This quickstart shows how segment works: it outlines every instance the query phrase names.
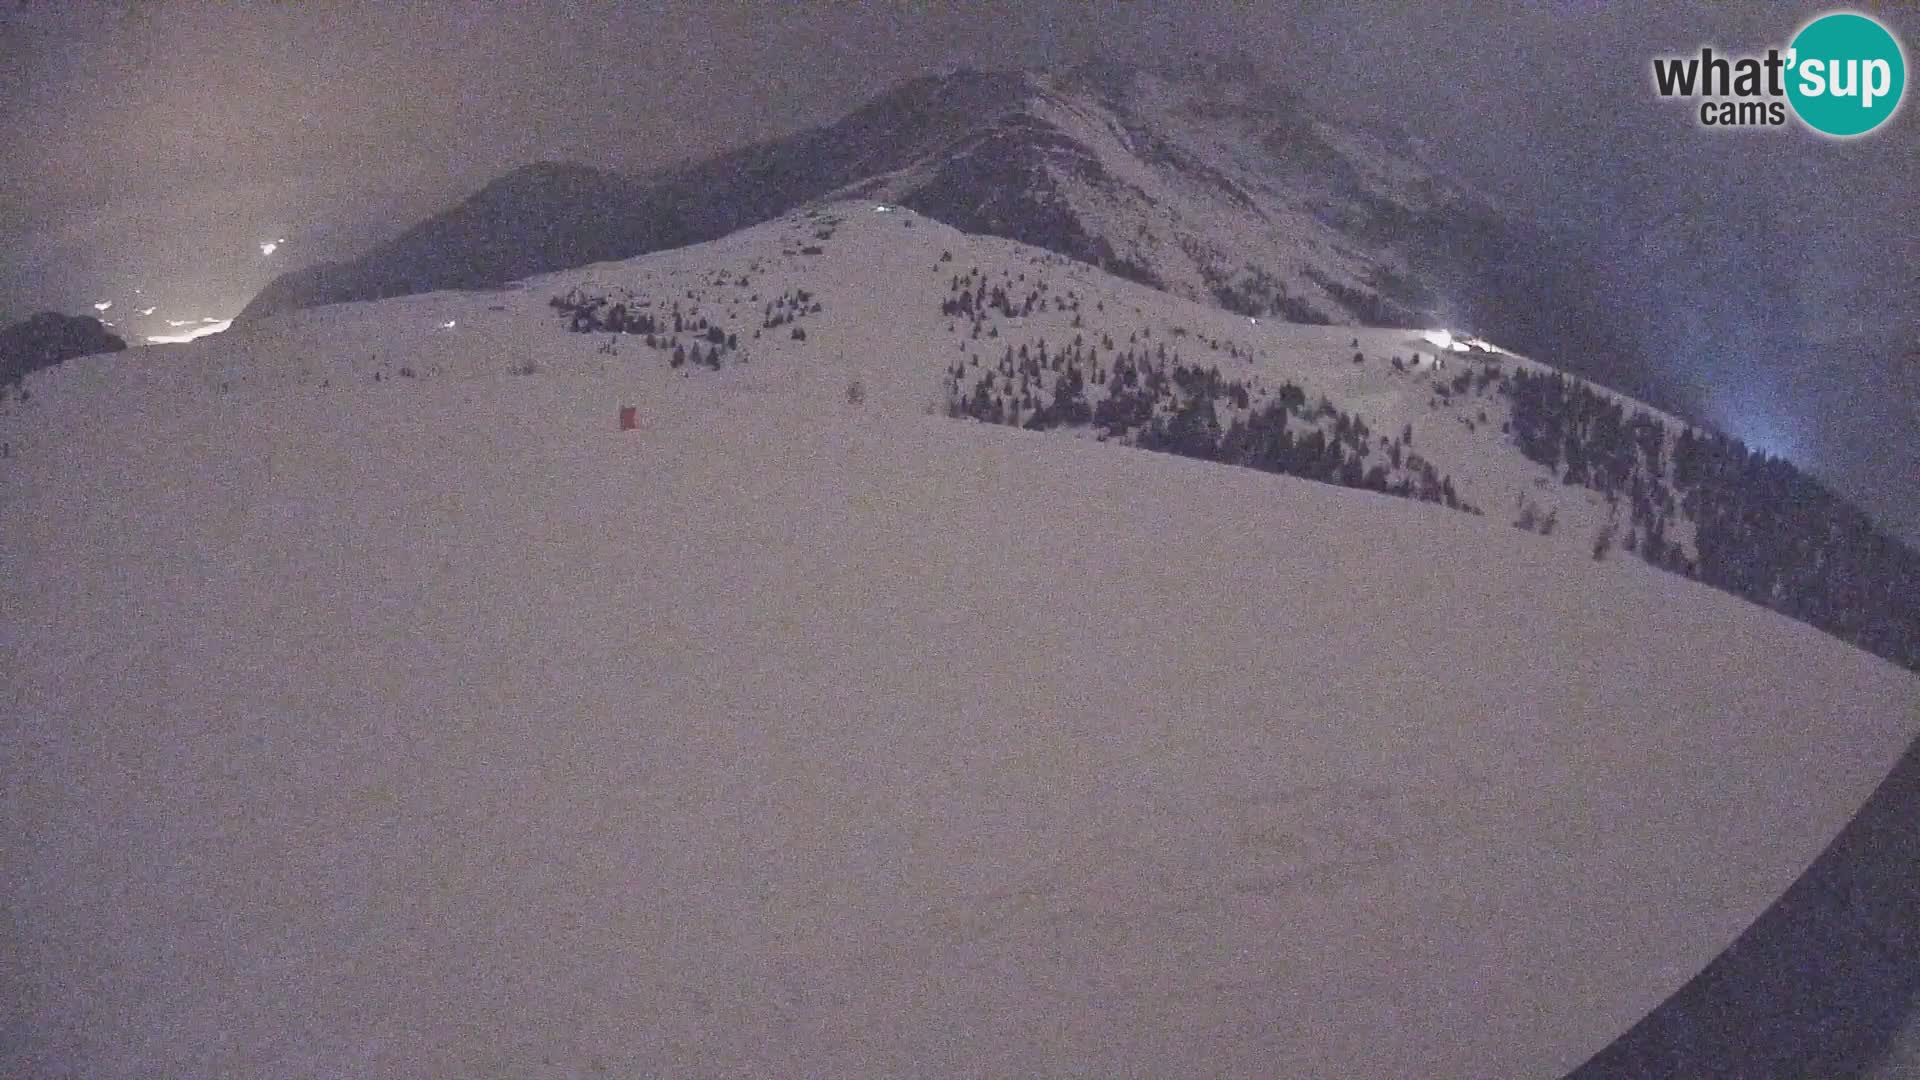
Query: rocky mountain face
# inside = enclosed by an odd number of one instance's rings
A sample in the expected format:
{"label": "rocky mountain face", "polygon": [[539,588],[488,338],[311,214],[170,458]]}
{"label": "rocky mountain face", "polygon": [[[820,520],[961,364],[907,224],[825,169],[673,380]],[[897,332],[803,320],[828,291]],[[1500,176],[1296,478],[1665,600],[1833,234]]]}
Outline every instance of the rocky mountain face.
{"label": "rocky mountain face", "polygon": [[827,198],[863,197],[897,203],[966,231],[1030,243],[1149,285],[1238,313],[1312,323],[1468,326],[1533,353],[1593,357],[1622,351],[1582,300],[1588,275],[1565,246],[1450,179],[1404,133],[1339,123],[1255,66],[1203,59],[1163,69],[1094,61],[1063,72],[982,73],[966,71],[908,82],[837,122],[638,178],[550,162],[524,167],[358,260],[297,271],[272,282],[242,313],[243,320],[310,306],[452,288],[489,287],[538,273],[703,242]]}

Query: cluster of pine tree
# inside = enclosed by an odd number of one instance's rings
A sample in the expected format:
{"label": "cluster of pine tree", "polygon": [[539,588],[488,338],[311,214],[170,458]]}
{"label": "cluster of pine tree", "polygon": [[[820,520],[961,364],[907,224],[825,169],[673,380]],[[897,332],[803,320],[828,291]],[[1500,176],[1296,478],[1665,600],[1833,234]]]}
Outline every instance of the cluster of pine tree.
{"label": "cluster of pine tree", "polygon": [[[1037,311],[1071,312],[1076,314],[1075,325],[1079,326],[1080,298],[1071,289],[1065,294],[1049,293],[1047,282],[1037,275],[1030,285],[1024,271],[1003,275],[1003,282],[989,285],[983,272],[976,266],[964,273],[950,276],[949,296],[940,303],[941,314],[949,318],[966,318],[974,322],[972,336],[978,337],[989,314],[997,313],[1004,318],[1030,317]],[[1015,294],[1021,295],[1017,302],[1013,298]]]}
{"label": "cluster of pine tree", "polygon": [[568,316],[569,330],[579,333],[602,332],[642,337],[646,346],[668,354],[668,364],[676,370],[688,364],[719,370],[725,352],[739,349],[738,335],[727,331],[694,311],[683,312],[677,300],[666,311],[655,314],[652,303],[644,298],[616,301],[576,289],[550,300],[550,305]]}
{"label": "cluster of pine tree", "polygon": [[[1086,424],[1093,416],[1085,394],[1088,370],[1098,379],[1103,375],[1097,349],[1077,335],[1069,345],[1049,355],[1044,338],[1031,349],[1024,343],[1017,348],[1008,345],[1002,358],[991,368],[982,368],[970,394],[961,394],[960,385],[967,376],[967,365],[958,364],[948,372],[949,415],[1025,427],[1031,430]],[[970,361],[977,370],[980,366],[977,356]]]}
{"label": "cluster of pine tree", "polygon": [[1675,446],[1674,479],[1683,508],[1696,523],[1697,577],[1706,583],[1770,607],[1910,669],[1920,671],[1920,555],[1882,533],[1863,512],[1841,500],[1787,461],[1766,455],[1724,435],[1698,436],[1688,429]]}
{"label": "cluster of pine tree", "polygon": [[[1278,397],[1242,421],[1237,419],[1216,439],[1209,441],[1218,422],[1211,422],[1213,396],[1190,397],[1167,426],[1167,436],[1192,456],[1345,486],[1425,501],[1476,514],[1480,510],[1460,498],[1449,477],[1441,476],[1431,462],[1405,450],[1399,437],[1389,442],[1385,460],[1369,461],[1373,437],[1364,421],[1337,409],[1325,398],[1310,412],[1298,387],[1288,382]],[[1306,432],[1296,438],[1289,423],[1295,419],[1306,422]],[[1139,444],[1151,448],[1159,435],[1151,428]],[[1332,429],[1322,428],[1320,420],[1332,418]],[[1182,423],[1186,413],[1199,415]]]}
{"label": "cluster of pine tree", "polygon": [[[1505,383],[1512,400],[1512,433],[1523,454],[1561,472],[1564,483],[1584,486],[1632,506],[1631,528],[1622,546],[1653,563],[1789,615],[1911,670],[1920,668],[1920,556],[1880,532],[1867,517],[1785,461],[1745,447],[1740,440],[1683,429],[1675,443],[1669,476],[1664,424],[1643,414],[1628,418],[1618,402],[1560,374],[1532,375],[1521,371]],[[1666,539],[1666,526],[1679,510],[1696,524],[1694,560]]]}
{"label": "cluster of pine tree", "polygon": [[1629,529],[1624,546],[1653,564],[1685,573],[1692,570],[1681,549],[1667,539],[1667,529],[1676,512],[1676,494],[1669,485],[1664,459],[1667,432],[1664,424],[1651,416],[1628,412],[1620,402],[1558,372],[1540,375],[1522,370],[1502,380],[1501,387],[1511,400],[1511,432],[1518,447],[1527,458],[1556,470],[1564,484],[1594,489],[1615,505],[1624,500],[1630,506]]}
{"label": "cluster of pine tree", "polygon": [[1635,475],[1661,477],[1665,436],[1664,424],[1639,413],[1629,418],[1623,404],[1559,373],[1535,374],[1523,370],[1515,373],[1505,386],[1512,403],[1512,435],[1528,458],[1558,468],[1564,467],[1564,482],[1571,486],[1588,486],[1609,495],[1621,492]]}
{"label": "cluster of pine tree", "polygon": [[794,322],[807,315],[822,312],[822,306],[812,293],[805,289],[787,290],[774,299],[766,302],[763,311],[762,329],[771,329]]}
{"label": "cluster of pine tree", "polygon": [[[1243,380],[1225,378],[1218,368],[1186,364],[1162,342],[1151,351],[1126,348],[1103,363],[1098,348],[1076,336],[1070,344],[1050,354],[1043,340],[1035,351],[1010,345],[997,365],[982,367],[977,357],[957,364],[947,372],[948,415],[1039,430],[1090,425],[1107,437],[1143,448],[1439,503],[1471,513],[1481,511],[1460,499],[1450,480],[1407,448],[1412,429],[1397,438],[1379,438],[1380,457],[1370,462],[1376,439],[1363,420],[1341,411],[1325,398],[1310,407],[1303,389],[1287,382],[1255,409],[1255,389]],[[1097,404],[1088,405],[1089,385],[1103,389]],[[1223,401],[1233,416],[1224,426],[1220,418]]]}
{"label": "cluster of pine tree", "polygon": [[1289,322],[1316,325],[1331,325],[1333,320],[1303,299],[1290,294],[1284,284],[1262,268],[1248,264],[1240,276],[1225,275],[1202,259],[1202,278],[1216,301],[1224,309],[1245,316],[1258,317],[1273,316]]}
{"label": "cluster of pine tree", "polygon": [[1318,274],[1310,274],[1313,281],[1363,325],[1379,327],[1417,328],[1423,323],[1418,314],[1385,297],[1380,293],[1350,286]]}

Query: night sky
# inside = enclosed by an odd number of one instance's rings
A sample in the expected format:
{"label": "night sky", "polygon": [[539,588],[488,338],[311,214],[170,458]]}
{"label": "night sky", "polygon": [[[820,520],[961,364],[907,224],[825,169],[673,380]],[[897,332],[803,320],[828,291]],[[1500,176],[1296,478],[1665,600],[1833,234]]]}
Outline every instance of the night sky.
{"label": "night sky", "polygon": [[[1095,53],[1139,60],[1237,48],[1268,62],[1331,113],[1392,120],[1423,137],[1430,157],[1513,208],[1575,231],[1607,272],[1594,286],[1642,342],[1641,370],[1671,403],[1824,476],[1913,541],[1920,534],[1920,229],[1920,125],[1911,100],[1880,132],[1849,142],[1826,140],[1798,126],[1732,133],[1699,129],[1689,106],[1653,96],[1650,58],[1712,46],[1742,54],[1784,45],[1801,22],[1825,8],[1634,5],[1418,5],[1398,14],[1346,5],[1092,4],[761,5],[708,2],[622,6],[583,3],[301,5],[8,3],[0,27],[0,320],[50,308],[81,314],[98,301],[130,341],[195,319],[231,317],[272,275],[314,260],[356,254],[514,167],[542,157],[639,170],[832,119],[905,78],[955,67],[1063,67]],[[1920,31],[1920,9],[1864,4],[1909,45]]]}

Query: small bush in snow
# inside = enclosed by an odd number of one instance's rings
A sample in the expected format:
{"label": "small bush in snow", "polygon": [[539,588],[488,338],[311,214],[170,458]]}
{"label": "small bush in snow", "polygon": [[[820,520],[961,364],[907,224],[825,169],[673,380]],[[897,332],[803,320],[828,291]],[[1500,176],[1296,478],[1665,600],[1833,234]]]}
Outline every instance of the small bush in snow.
{"label": "small bush in snow", "polygon": [[1543,513],[1540,507],[1522,493],[1517,498],[1518,516],[1513,523],[1517,528],[1550,536],[1557,522],[1557,510],[1550,513]]}
{"label": "small bush in snow", "polygon": [[1611,549],[1614,541],[1615,525],[1610,521],[1596,533],[1592,548],[1592,554],[1595,561],[1603,561]]}

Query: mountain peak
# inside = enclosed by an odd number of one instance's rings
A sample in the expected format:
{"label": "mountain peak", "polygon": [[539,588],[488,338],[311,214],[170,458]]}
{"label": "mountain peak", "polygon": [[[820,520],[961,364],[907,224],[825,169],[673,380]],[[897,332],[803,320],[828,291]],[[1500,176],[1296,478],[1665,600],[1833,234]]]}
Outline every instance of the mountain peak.
{"label": "mountain peak", "polygon": [[[496,286],[527,275],[705,241],[827,198],[882,198],[968,231],[1028,242],[1169,292],[1247,315],[1316,323],[1465,326],[1524,347],[1544,347],[1557,332],[1601,323],[1540,292],[1532,283],[1555,276],[1512,255],[1546,248],[1474,193],[1421,162],[1406,139],[1326,118],[1261,59],[1243,54],[1196,53],[1149,65],[1097,56],[1062,72],[952,70],[905,81],[834,123],[633,178],[554,160],[531,163],[496,180],[469,199],[356,261],[299,272],[274,282],[242,314],[243,321],[305,306],[444,288]],[[1589,333],[1576,344],[1594,356],[1618,351]]]}

